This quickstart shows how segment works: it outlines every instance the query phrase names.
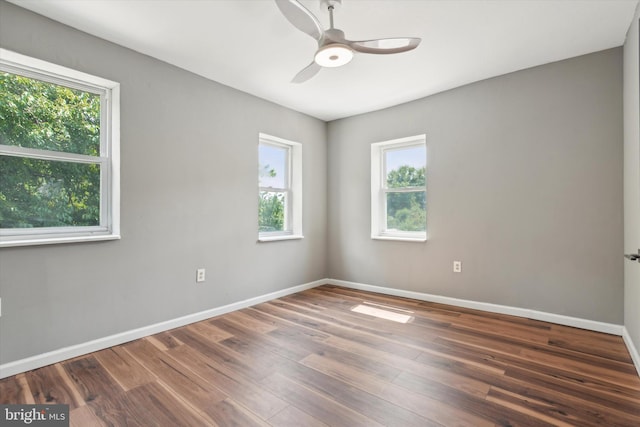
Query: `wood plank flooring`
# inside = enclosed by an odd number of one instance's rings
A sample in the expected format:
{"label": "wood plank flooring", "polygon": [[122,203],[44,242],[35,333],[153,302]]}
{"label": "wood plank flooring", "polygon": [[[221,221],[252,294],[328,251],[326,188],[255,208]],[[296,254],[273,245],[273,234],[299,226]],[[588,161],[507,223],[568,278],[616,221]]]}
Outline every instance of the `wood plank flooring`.
{"label": "wood plank flooring", "polygon": [[[640,426],[640,380],[621,338],[543,322],[325,285],[252,307],[18,375],[0,381],[0,403],[69,403],[71,426],[367,426]],[[350,311],[355,306],[361,304],[413,317],[405,324]]]}

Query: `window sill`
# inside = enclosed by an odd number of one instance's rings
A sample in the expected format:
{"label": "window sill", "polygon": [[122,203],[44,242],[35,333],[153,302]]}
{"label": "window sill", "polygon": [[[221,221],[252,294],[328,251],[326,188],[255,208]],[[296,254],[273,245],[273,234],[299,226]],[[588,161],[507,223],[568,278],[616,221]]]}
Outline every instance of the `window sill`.
{"label": "window sill", "polygon": [[304,236],[302,235],[297,235],[289,234],[291,235],[287,235],[265,236],[261,236],[258,238],[258,242],[270,242],[274,241],[293,240],[300,240],[304,238]]}
{"label": "window sill", "polygon": [[118,240],[122,237],[118,234],[110,234],[106,235],[78,236],[40,238],[4,240],[0,240],[0,248],[7,247],[29,246],[53,244],[90,242],[112,240]]}
{"label": "window sill", "polygon": [[426,242],[427,240],[426,236],[415,237],[401,236],[378,235],[373,235],[370,237],[374,240],[382,240],[395,241],[416,242],[420,243],[422,242]]}

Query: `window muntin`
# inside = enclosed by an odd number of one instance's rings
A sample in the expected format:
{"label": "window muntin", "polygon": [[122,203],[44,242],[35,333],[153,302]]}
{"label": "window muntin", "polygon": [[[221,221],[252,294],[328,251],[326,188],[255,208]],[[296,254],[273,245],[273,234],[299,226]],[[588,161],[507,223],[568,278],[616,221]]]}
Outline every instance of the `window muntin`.
{"label": "window muntin", "polygon": [[424,135],[371,144],[372,159],[372,238],[426,241],[426,144]]}
{"label": "window muntin", "polygon": [[11,246],[119,238],[119,107],[119,87],[117,83],[8,51],[0,49],[0,156],[0,246]]}
{"label": "window muntin", "polygon": [[302,219],[301,144],[260,133],[258,152],[259,156],[258,173],[259,190],[258,197],[258,215],[259,241],[279,240],[294,238],[302,238]]}

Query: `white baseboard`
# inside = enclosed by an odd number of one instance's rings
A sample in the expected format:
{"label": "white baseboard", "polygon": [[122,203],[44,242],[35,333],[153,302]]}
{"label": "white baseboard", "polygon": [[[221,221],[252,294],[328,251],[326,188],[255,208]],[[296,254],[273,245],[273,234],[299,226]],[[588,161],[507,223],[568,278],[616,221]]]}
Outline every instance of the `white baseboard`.
{"label": "white baseboard", "polygon": [[640,355],[626,327],[623,327],[623,331],[622,336],[625,343],[627,347],[633,361],[637,372],[640,377]]}
{"label": "white baseboard", "polygon": [[0,379],[69,359],[158,333],[217,316],[284,296],[319,286],[329,282],[324,279],[292,287],[212,309],[203,311],[136,329],[75,345],[55,350],[38,355],[0,365]]}
{"label": "white baseboard", "polygon": [[521,308],[449,297],[399,289],[370,285],[359,283],[333,279],[329,279],[327,283],[338,286],[415,299],[425,301],[439,303],[473,309],[539,320],[557,324],[621,336],[623,333],[623,326],[619,325],[556,314]]}
{"label": "white baseboard", "polygon": [[107,348],[158,333],[217,316],[315,287],[327,284],[432,302],[533,319],[605,333],[622,336],[640,375],[640,357],[627,331],[624,326],[527,309],[461,299],[424,293],[333,279],[322,279],[208,310],[102,338],[0,365],[0,379]]}

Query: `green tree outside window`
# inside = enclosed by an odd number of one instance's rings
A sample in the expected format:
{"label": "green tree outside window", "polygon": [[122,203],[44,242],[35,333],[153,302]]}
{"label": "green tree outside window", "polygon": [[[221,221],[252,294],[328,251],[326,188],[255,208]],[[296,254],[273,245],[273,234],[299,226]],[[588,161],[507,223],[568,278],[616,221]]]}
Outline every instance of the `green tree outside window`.
{"label": "green tree outside window", "polygon": [[[0,145],[93,156],[100,156],[100,96],[95,94],[6,72],[0,72]],[[100,164],[34,158],[23,155],[0,155],[0,228],[8,229],[13,228],[92,226],[100,224]]]}

